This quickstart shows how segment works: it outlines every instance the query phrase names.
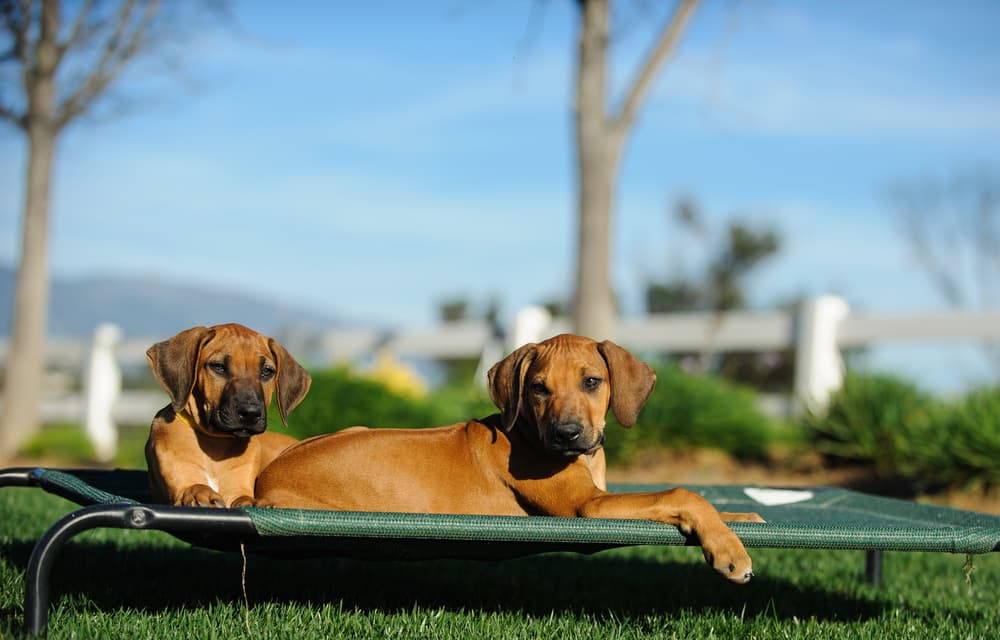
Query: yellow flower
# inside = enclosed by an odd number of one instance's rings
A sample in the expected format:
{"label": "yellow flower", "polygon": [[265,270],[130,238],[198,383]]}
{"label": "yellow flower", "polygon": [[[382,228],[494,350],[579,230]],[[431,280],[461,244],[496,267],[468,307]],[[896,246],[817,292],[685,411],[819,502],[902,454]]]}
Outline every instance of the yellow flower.
{"label": "yellow flower", "polygon": [[380,349],[376,354],[374,363],[365,376],[383,384],[390,390],[400,395],[416,398],[425,396],[427,392],[427,384],[419,374],[411,367],[397,360],[392,352],[387,349]]}

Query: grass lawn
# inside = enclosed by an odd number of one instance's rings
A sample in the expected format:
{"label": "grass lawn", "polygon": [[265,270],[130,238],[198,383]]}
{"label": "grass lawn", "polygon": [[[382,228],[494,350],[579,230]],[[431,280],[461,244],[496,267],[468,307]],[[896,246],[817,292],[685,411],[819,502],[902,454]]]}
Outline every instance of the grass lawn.
{"label": "grass lawn", "polygon": [[[159,532],[95,530],[76,536],[57,560],[52,578],[53,596],[49,628],[51,638],[489,638],[881,638],[990,638],[1000,627],[1000,553],[976,557],[971,587],[967,582],[963,555],[889,552],[886,558],[883,588],[865,585],[863,552],[752,550],[757,577],[747,586],[729,585],[708,569],[696,548],[631,548],[587,556],[557,554],[493,563],[449,561],[403,563],[324,559],[284,561],[250,555],[245,579],[249,608],[243,604],[241,557],[196,549]],[[73,504],[35,489],[0,489],[0,637],[18,636],[22,627],[23,571],[36,538],[57,518],[73,508]]]}

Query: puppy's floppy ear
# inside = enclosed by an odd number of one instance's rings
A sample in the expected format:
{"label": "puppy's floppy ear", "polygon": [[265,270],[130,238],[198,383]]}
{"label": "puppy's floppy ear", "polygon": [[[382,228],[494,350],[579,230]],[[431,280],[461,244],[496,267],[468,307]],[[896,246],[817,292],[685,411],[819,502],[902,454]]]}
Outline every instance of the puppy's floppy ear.
{"label": "puppy's floppy ear", "polygon": [[639,411],[651,393],[655,384],[656,376],[652,368],[615,343],[606,340],[598,344],[597,348],[608,366],[612,410],[619,423],[626,428],[633,426],[637,420]]}
{"label": "puppy's floppy ear", "polygon": [[176,413],[183,409],[192,390],[196,377],[196,369],[200,352],[205,343],[215,335],[215,330],[199,326],[181,332],[168,340],[154,344],[146,353],[149,364],[154,376],[170,397],[172,407]]}
{"label": "puppy's floppy ear", "polygon": [[487,374],[489,391],[491,399],[501,412],[503,429],[508,432],[513,426],[519,414],[523,392],[524,378],[536,352],[537,344],[529,343],[517,349],[492,367]]}
{"label": "puppy's floppy ear", "polygon": [[287,415],[303,400],[311,385],[311,378],[307,371],[296,361],[280,343],[272,338],[268,338],[268,344],[277,364],[276,395],[279,414],[283,424],[287,427]]}

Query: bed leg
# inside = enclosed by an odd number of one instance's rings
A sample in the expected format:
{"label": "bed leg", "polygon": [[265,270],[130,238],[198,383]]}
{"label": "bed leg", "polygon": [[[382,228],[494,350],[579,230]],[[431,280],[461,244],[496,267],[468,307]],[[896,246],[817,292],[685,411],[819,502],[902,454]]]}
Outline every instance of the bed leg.
{"label": "bed leg", "polygon": [[865,569],[866,579],[869,584],[875,587],[880,587],[882,582],[883,572],[883,565],[884,551],[880,550],[868,550],[866,553],[866,565]]}
{"label": "bed leg", "polygon": [[28,561],[25,573],[25,591],[24,604],[25,632],[32,637],[45,634],[48,620],[49,592],[49,579],[52,566],[58,553],[67,541],[79,532],[98,527],[111,527],[122,522],[123,515],[130,505],[97,505],[78,510],[69,514],[50,527],[37,542]]}
{"label": "bed leg", "polygon": [[77,533],[94,528],[147,529],[164,531],[174,534],[181,532],[210,532],[228,536],[237,541],[258,535],[253,522],[244,511],[236,509],[181,508],[177,507],[139,505],[131,503],[93,505],[82,508],[65,516],[50,527],[36,543],[26,567],[24,604],[25,630],[28,635],[37,636],[45,633],[48,621],[49,591],[49,580],[52,566],[58,553],[64,544]]}

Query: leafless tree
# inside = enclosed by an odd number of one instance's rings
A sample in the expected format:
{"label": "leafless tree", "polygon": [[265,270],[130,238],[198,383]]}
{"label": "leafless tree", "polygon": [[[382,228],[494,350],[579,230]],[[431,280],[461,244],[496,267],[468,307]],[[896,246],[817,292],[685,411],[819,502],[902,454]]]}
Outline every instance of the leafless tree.
{"label": "leafless tree", "polygon": [[610,33],[609,0],[578,0],[581,12],[575,106],[576,112],[576,138],[578,165],[578,234],[576,280],[574,304],[574,324],[576,332],[599,339],[613,337],[616,320],[616,311],[610,277],[612,209],[619,164],[625,141],[658,72],[674,50],[700,0],[679,0],[651,49],[644,59],[616,109],[610,108],[606,84]]}
{"label": "leafless tree", "polygon": [[16,277],[14,307],[3,407],[0,419],[0,460],[10,454],[38,428],[38,410],[44,370],[44,346],[48,300],[48,234],[52,172],[61,132],[95,106],[139,55],[159,44],[167,22],[161,0],[0,0],[0,119],[25,135],[27,144],[27,164],[22,223],[21,252]]}
{"label": "leafless tree", "polygon": [[[988,169],[961,170],[948,177],[928,176],[899,180],[888,188],[888,197],[896,219],[915,260],[946,303],[956,308],[997,308],[1000,304],[1000,175]],[[983,345],[995,368],[1000,372],[1000,345]]]}

